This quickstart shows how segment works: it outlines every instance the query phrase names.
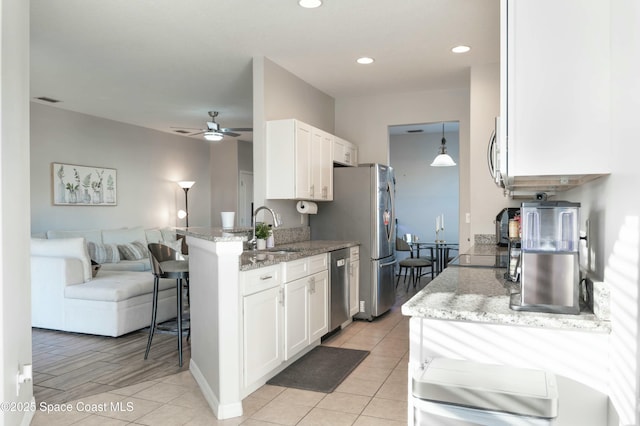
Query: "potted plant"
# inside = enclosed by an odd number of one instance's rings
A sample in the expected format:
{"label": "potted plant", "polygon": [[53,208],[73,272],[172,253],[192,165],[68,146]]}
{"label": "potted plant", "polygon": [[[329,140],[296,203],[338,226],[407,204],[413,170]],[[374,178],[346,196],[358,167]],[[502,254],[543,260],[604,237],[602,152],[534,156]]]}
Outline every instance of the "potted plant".
{"label": "potted plant", "polygon": [[256,224],[255,230],[255,234],[257,241],[257,246],[256,246],[258,250],[265,249],[266,247],[266,240],[269,234],[269,228],[267,224],[262,222]]}

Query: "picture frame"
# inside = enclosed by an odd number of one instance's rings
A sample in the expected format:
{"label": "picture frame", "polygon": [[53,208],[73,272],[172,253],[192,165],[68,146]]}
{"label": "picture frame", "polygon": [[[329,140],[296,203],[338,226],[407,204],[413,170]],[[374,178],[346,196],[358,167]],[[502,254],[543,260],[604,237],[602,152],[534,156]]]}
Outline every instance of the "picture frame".
{"label": "picture frame", "polygon": [[62,206],[117,206],[117,170],[110,168],[69,164],[53,162],[52,167],[52,185],[53,205]]}

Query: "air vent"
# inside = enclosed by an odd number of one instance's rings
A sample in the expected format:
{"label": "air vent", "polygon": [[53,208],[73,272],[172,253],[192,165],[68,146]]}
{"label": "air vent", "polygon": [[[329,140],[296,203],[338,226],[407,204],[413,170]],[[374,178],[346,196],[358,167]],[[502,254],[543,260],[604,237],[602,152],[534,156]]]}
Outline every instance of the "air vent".
{"label": "air vent", "polygon": [[62,102],[59,100],[47,97],[36,97],[36,99],[42,101],[50,103],[57,103]]}
{"label": "air vent", "polygon": [[183,134],[187,134],[191,133],[191,132],[184,130],[174,130],[175,133]]}
{"label": "air vent", "polygon": [[421,133],[424,131],[421,129],[414,129],[410,130],[407,130],[407,133]]}

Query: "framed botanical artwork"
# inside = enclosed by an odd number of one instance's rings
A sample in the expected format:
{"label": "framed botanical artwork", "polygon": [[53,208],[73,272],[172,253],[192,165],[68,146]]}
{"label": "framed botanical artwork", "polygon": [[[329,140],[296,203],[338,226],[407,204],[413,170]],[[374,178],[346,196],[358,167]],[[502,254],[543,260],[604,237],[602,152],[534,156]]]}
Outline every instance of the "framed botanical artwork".
{"label": "framed botanical artwork", "polygon": [[73,205],[96,206],[115,206],[117,203],[117,176],[116,169],[90,166],[86,166],[58,163],[52,163],[53,201],[53,205]]}

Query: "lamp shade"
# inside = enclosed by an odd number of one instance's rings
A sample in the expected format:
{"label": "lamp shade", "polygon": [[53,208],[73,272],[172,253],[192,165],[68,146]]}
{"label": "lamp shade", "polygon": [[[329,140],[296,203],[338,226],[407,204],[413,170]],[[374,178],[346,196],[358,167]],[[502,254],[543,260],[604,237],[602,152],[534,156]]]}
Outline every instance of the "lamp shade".
{"label": "lamp shade", "polygon": [[185,189],[190,189],[195,183],[195,181],[180,181],[176,183],[182,188]]}
{"label": "lamp shade", "polygon": [[430,165],[430,166],[437,167],[446,167],[455,166],[456,164],[452,158],[448,154],[444,153],[436,156],[436,157]]}

